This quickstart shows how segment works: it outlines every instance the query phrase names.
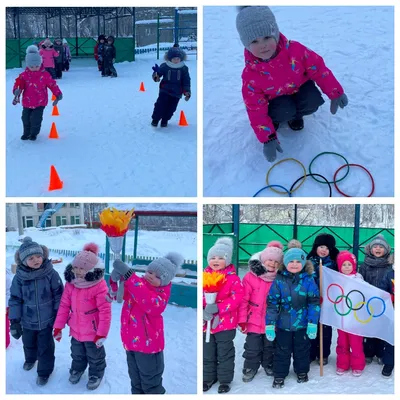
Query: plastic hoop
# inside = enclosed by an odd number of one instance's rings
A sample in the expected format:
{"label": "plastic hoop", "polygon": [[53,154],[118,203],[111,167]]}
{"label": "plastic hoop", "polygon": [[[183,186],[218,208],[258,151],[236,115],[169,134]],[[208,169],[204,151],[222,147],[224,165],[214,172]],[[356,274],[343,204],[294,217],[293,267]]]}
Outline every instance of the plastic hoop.
{"label": "plastic hoop", "polygon": [[[307,172],[306,169],[302,163],[296,159],[292,158],[288,158],[281,160],[276,163],[271,167],[267,173],[266,178],[266,184],[270,186],[277,186],[275,185],[270,185],[269,182],[269,176],[271,172],[274,168],[275,167],[280,164],[287,161],[293,161],[300,165],[303,169],[304,177],[303,175],[303,180],[299,186],[294,190],[290,190],[290,193],[292,193],[299,189],[305,181]],[[279,191],[271,188],[271,190],[278,194],[286,194],[285,192]]]}
{"label": "plastic hoop", "polygon": [[[319,174],[307,174],[305,175],[306,177],[311,176],[318,176],[324,179],[328,185],[329,187],[329,197],[332,197],[332,188],[330,184],[327,179],[323,176]],[[291,189],[296,185],[299,180],[303,178],[304,177],[301,177],[295,181],[292,185],[290,189],[290,192],[293,193],[297,188],[294,190]],[[300,187],[302,184],[299,185],[299,186]]]}
{"label": "plastic hoop", "polygon": [[[315,160],[319,157],[326,154],[331,154],[336,155],[342,158],[346,162],[345,166],[346,164],[348,167],[346,173],[342,178],[337,181],[338,182],[339,182],[345,179],[349,173],[350,169],[350,165],[345,157],[338,153],[334,152],[323,152],[316,155],[312,160],[309,165],[309,173],[312,174],[311,167]],[[317,179],[312,176],[313,179],[318,182],[324,184],[326,184],[326,182],[321,181]],[[334,177],[334,181],[330,182],[329,183],[329,184],[334,183],[336,182]]]}
{"label": "plastic hoop", "polygon": [[334,182],[333,182],[336,189],[340,194],[346,197],[354,197],[346,194],[338,188],[337,184],[340,180],[337,181],[335,180],[337,175],[339,171],[347,165],[349,169],[352,165],[354,167],[358,167],[364,170],[369,176],[371,180],[372,186],[372,188],[370,194],[366,197],[370,197],[373,195],[375,188],[375,184],[374,179],[371,174],[364,166],[357,164],[346,164],[342,166],[335,172],[334,177]]}
{"label": "plastic hoop", "polygon": [[264,190],[268,188],[274,187],[278,187],[284,189],[286,192],[283,194],[288,194],[290,198],[291,196],[292,198],[291,193],[291,192],[284,187],[280,185],[268,185],[264,187],[258,191],[253,195],[253,197],[257,197],[258,194]]}

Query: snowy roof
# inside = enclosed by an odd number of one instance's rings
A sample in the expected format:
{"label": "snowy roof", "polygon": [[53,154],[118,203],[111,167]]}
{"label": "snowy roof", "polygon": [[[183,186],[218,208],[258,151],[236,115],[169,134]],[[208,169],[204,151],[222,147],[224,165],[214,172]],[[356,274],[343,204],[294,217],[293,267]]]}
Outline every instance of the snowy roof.
{"label": "snowy roof", "polygon": [[118,203],[108,203],[108,207],[113,207],[120,210],[128,210],[133,208],[137,211],[197,211],[197,204],[193,203],[122,203],[124,204]]}
{"label": "snowy roof", "polygon": [[[135,23],[136,25],[145,24],[157,24],[157,19],[153,19],[149,20],[144,20],[136,21]],[[160,19],[160,24],[174,23],[173,22],[175,21],[172,19]]]}
{"label": "snowy roof", "polygon": [[197,14],[197,9],[192,9],[194,10],[179,10],[178,13],[181,14]]}

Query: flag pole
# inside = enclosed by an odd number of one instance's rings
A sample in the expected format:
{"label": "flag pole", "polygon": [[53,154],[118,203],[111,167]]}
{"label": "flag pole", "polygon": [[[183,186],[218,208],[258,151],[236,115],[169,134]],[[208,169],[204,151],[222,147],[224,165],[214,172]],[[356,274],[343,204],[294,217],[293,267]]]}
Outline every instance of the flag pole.
{"label": "flag pole", "polygon": [[[319,327],[320,339],[319,337],[320,343],[320,356],[319,354],[320,362],[320,374],[321,378],[323,375],[323,325],[320,321]],[[323,284],[322,286],[323,280],[323,269],[322,260],[320,257],[319,270],[319,287],[320,297],[322,297],[323,289]]]}

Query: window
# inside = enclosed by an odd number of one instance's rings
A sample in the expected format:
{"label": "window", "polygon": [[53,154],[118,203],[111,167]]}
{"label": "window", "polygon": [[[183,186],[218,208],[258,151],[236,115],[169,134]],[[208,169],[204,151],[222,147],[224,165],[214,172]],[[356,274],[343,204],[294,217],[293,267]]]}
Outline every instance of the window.
{"label": "window", "polygon": [[80,217],[78,216],[71,216],[71,225],[78,224],[80,224]]}
{"label": "window", "polygon": [[66,225],[67,223],[67,217],[65,216],[61,216],[61,223],[62,225]]}
{"label": "window", "polygon": [[80,218],[81,217],[77,216],[75,218],[75,224],[80,224]]}
{"label": "window", "polygon": [[60,226],[61,224],[61,217],[60,216],[56,216],[56,226]]}
{"label": "window", "polygon": [[73,216],[71,216],[71,225],[74,225],[75,223],[75,217]]}
{"label": "window", "polygon": [[48,217],[46,220],[46,227],[50,227],[52,226],[52,222],[51,217]]}
{"label": "window", "polygon": [[79,208],[80,207],[80,203],[70,203],[70,208]]}
{"label": "window", "polygon": [[22,218],[23,222],[23,226],[24,228],[33,227],[33,217],[31,216],[23,216]]}

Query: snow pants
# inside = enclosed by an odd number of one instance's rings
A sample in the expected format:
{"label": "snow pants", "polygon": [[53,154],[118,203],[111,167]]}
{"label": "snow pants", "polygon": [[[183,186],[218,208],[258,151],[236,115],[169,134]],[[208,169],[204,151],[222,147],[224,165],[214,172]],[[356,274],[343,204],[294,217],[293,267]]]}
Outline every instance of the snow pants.
{"label": "snow pants", "polygon": [[8,308],[7,306],[6,312],[6,316],[5,320],[6,324],[6,347],[7,349],[10,343],[10,322],[8,316]]}
{"label": "snow pants", "polygon": [[365,337],[363,343],[363,345],[365,357],[369,357],[373,358],[375,356],[382,359],[384,346],[386,342],[380,339],[376,338],[369,338]]}
{"label": "snow pants", "polygon": [[306,333],[306,329],[302,329],[297,331],[287,331],[280,329],[276,329],[276,347],[274,357],[273,369],[275,378],[285,378],[289,373],[292,353],[293,355],[293,365],[294,371],[297,375],[303,373],[308,373],[310,368],[309,358],[310,348],[310,342]]}
{"label": "snow pants", "polygon": [[72,337],[71,340],[71,358],[72,356],[71,370],[82,372],[86,370],[88,364],[89,368],[88,374],[90,376],[95,376],[101,379],[104,375],[106,364],[106,354],[104,346],[97,348],[94,342],[86,341],[88,342],[81,342]]}
{"label": "snow pants", "polygon": [[54,80],[56,77],[56,72],[55,68],[50,67],[46,67],[45,70],[50,73],[51,76]]}
{"label": "snow pants", "polygon": [[65,60],[63,64],[63,71],[69,71],[70,62],[67,60]]}
{"label": "snow pants", "polygon": [[55,63],[55,67],[56,77],[57,79],[61,79],[62,78],[63,64],[64,63]]}
{"label": "snow pants", "polygon": [[[328,358],[331,352],[332,334],[332,327],[327,325],[323,325],[323,358]],[[320,356],[320,330],[318,326],[316,339],[309,340],[311,344],[310,355],[310,363]]]}
{"label": "snow pants", "polygon": [[22,113],[22,117],[21,117],[23,125],[23,135],[28,138],[29,137],[37,137],[40,131],[43,118],[43,114],[45,107],[41,106],[33,109],[24,107]]}
{"label": "snow pants", "polygon": [[161,122],[168,122],[172,117],[177,108],[180,98],[172,96],[162,92],[160,92],[159,96],[154,106],[154,110],[152,115],[152,119],[158,122],[161,118]]}
{"label": "snow pants", "polygon": [[38,361],[37,370],[38,376],[47,377],[53,372],[55,360],[55,346],[52,334],[52,327],[48,327],[40,331],[23,328],[22,340],[25,358],[25,362],[32,363]]}
{"label": "snow pants", "polygon": [[243,369],[249,369],[258,370],[261,364],[263,368],[272,367],[273,363],[275,346],[275,341],[272,342],[267,339],[265,334],[252,333],[248,333],[246,337],[243,356],[245,359]]}
{"label": "snow pants", "polygon": [[315,113],[324,102],[321,93],[312,80],[309,80],[302,85],[297,93],[290,95],[283,95],[275,98],[269,102],[268,114],[275,123],[285,122],[301,118],[301,117]]}
{"label": "snow pants", "polygon": [[203,336],[203,382],[211,382],[217,379],[222,384],[228,384],[233,381],[235,362],[235,349],[233,341],[236,335],[236,329],[229,330],[220,332],[210,335],[210,343],[205,343],[205,333]]}
{"label": "snow pants", "polygon": [[164,370],[164,360],[163,351],[153,354],[131,351],[126,351],[127,355],[128,372],[131,382],[131,394],[165,394],[166,391],[162,384],[162,377]]}
{"label": "snow pants", "polygon": [[337,356],[337,368],[341,368],[347,371],[348,369],[363,371],[366,365],[364,353],[363,348],[363,337],[342,331],[343,330],[338,330],[338,338],[336,350]]}
{"label": "snow pants", "polygon": [[102,67],[102,76],[110,76],[117,77],[117,72],[113,64],[112,60],[106,58],[103,60]]}
{"label": "snow pants", "polygon": [[383,360],[382,360],[384,365],[394,366],[394,346],[386,342],[384,342],[383,356]]}

